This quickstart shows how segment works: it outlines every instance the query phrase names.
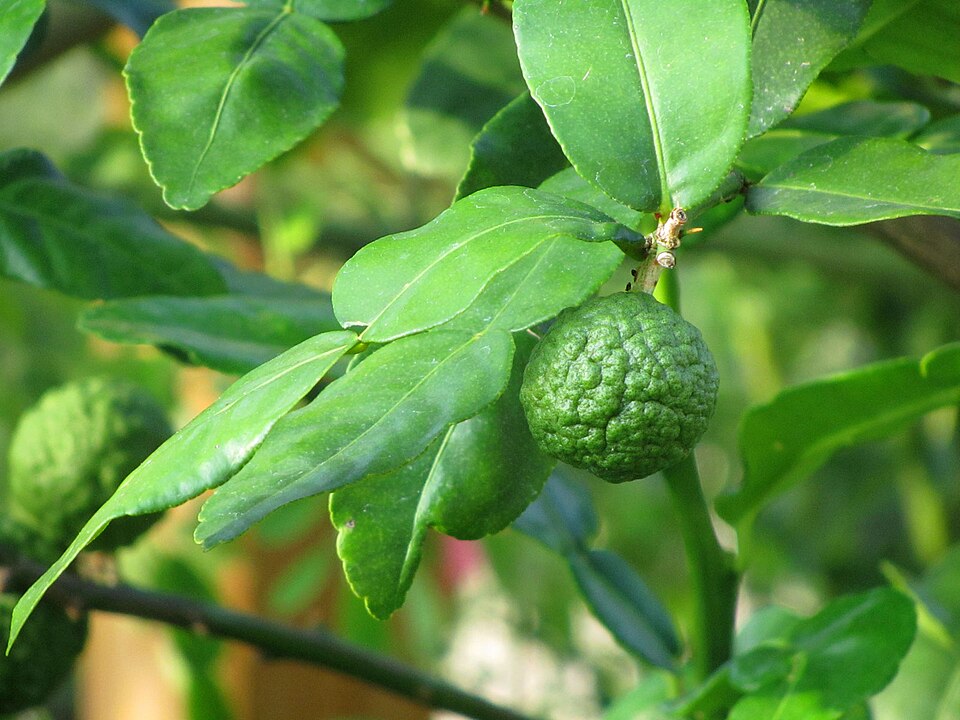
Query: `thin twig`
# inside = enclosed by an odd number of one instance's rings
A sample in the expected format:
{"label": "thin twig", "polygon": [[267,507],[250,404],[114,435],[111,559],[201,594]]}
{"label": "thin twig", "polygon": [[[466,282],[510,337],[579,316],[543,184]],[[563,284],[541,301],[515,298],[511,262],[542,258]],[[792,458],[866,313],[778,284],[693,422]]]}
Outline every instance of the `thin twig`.
{"label": "thin twig", "polygon": [[[294,628],[251,615],[232,611],[214,604],[198,602],[178,595],[143,590],[124,585],[104,586],[65,574],[49,590],[46,597],[60,604],[79,610],[96,610],[155,620],[199,634],[237,641],[256,647],[268,658],[298,660],[342,673],[388,690],[426,707],[451,711],[479,720],[532,720],[526,716],[466,692],[440,679],[392,659],[350,644],[322,629],[307,630]],[[7,570],[4,590],[24,590],[42,574],[44,568],[36,563],[18,562],[1,570]]]}

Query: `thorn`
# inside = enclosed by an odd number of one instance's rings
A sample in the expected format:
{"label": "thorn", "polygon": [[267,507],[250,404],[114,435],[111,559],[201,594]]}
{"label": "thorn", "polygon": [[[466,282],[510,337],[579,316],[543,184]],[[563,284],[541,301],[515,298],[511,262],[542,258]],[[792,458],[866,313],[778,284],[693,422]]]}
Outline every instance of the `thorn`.
{"label": "thorn", "polygon": [[695,228],[691,228],[685,231],[685,234],[692,234],[701,232],[705,229],[701,227],[697,227]]}

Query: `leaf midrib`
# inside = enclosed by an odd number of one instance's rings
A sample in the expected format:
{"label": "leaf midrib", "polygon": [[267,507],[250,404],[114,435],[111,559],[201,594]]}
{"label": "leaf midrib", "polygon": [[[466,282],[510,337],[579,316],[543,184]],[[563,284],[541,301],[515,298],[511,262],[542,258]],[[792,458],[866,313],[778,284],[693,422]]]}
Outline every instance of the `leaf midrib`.
{"label": "leaf midrib", "polygon": [[912,201],[893,200],[882,197],[874,197],[853,192],[845,192],[831,189],[827,190],[794,185],[773,180],[768,184],[761,183],[757,185],[758,189],[766,188],[772,190],[787,190],[829,197],[838,197],[867,202],[882,203],[886,205],[908,208],[916,208],[924,210],[934,210],[940,212],[946,211],[960,213],[960,206],[957,207],[930,205]]}
{"label": "leaf midrib", "polygon": [[219,103],[213,119],[206,143],[195,163],[186,191],[186,195],[192,195],[200,169],[204,162],[214,143],[224,114],[226,103],[240,73],[264,43],[269,35],[277,29],[282,22],[292,15],[289,10],[284,9],[264,27],[257,36],[240,61],[231,73],[221,93]]}
{"label": "leaf midrib", "polygon": [[671,198],[666,174],[666,161],[663,140],[656,110],[653,104],[653,94],[646,66],[644,62],[628,0],[620,0],[623,11],[637,69],[643,92],[643,98],[651,128],[654,150],[660,182],[660,206]]}

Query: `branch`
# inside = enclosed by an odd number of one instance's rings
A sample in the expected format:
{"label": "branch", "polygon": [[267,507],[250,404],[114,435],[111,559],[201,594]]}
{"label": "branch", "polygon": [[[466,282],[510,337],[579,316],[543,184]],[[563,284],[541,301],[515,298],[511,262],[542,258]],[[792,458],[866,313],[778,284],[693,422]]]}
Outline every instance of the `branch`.
{"label": "branch", "polygon": [[[123,585],[107,587],[69,575],[64,575],[53,584],[45,597],[62,605],[82,611],[95,610],[121,614],[159,621],[198,634],[233,640],[257,647],[267,658],[298,660],[342,673],[388,690],[429,708],[446,710],[479,720],[532,720],[526,716],[491,703],[410,666],[345,642],[328,631],[298,629],[251,615],[232,611],[213,604],[197,602],[178,595],[147,591]],[[0,590],[24,590],[40,576],[45,568],[38,564],[23,561],[0,569]]]}

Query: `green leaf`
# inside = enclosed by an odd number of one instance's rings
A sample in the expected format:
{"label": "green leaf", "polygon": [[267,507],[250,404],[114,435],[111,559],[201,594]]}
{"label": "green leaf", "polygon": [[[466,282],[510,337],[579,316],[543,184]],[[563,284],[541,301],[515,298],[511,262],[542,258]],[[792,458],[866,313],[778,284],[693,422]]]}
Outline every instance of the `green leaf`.
{"label": "green leaf", "polygon": [[889,23],[863,44],[863,50],[875,63],[896,65],[916,74],[937,76],[954,82],[960,82],[960,53],[956,52],[957,39],[960,35],[960,8],[955,0],[921,0],[898,22]]}
{"label": "green leaf", "polygon": [[809,0],[799,3],[789,0],[766,0],[760,3],[752,22],[754,35],[752,49],[753,75],[753,104],[749,122],[748,137],[756,137],[791,114],[812,82],[837,54],[855,38],[871,4],[870,0],[848,0],[842,3],[831,0]]}
{"label": "green leaf", "polygon": [[331,519],[339,534],[337,546],[349,584],[374,616],[384,619],[401,606],[420,560],[423,541],[429,527],[461,539],[476,539],[503,529],[519,515],[538,494],[556,462],[540,453],[530,433],[517,395],[532,341],[521,336],[509,385],[499,400],[475,417],[455,425],[410,464],[385,475],[369,477],[334,492],[330,500]]}
{"label": "green leaf", "polygon": [[762,504],[774,495],[801,481],[822,465],[836,451],[862,442],[887,436],[909,425],[931,410],[960,403],[960,343],[943,348],[919,361],[907,358],[876,363],[845,373],[786,389],[769,403],[752,408],[745,416],[740,429],[740,451],[744,466],[744,478],[740,489],[731,495],[717,498],[717,510],[725,520],[736,525],[758,511]]}
{"label": "green leaf", "polygon": [[17,57],[27,42],[46,5],[45,0],[8,0],[0,13],[0,84],[4,81],[14,67]]}
{"label": "green leaf", "polygon": [[880,588],[858,595],[846,596],[832,602],[814,617],[797,622],[785,639],[776,645],[763,645],[733,660],[730,672],[731,680],[749,694],[736,704],[730,714],[731,720],[806,720],[814,718],[835,719],[865,699],[877,693],[892,680],[902,659],[912,643],[916,630],[916,615],[912,601],[900,592],[887,588]]}
{"label": "green leaf", "polygon": [[342,45],[330,29],[320,21],[299,13],[239,8],[200,8],[174,11],[159,18],[130,57],[125,72],[132,107],[130,115],[141,140],[141,146],[155,181],[163,188],[164,200],[173,208],[195,209],[205,204],[210,197],[295,145],[322,123],[337,106],[342,85]]}
{"label": "green leaf", "polygon": [[457,199],[488,187],[507,185],[536,187],[553,174],[568,166],[568,161],[553,136],[540,108],[528,93],[523,93],[498,112],[492,119],[487,122],[472,142],[469,166],[457,189]]}
{"label": "green leaf", "polygon": [[803,153],[787,164],[773,171],[758,184],[748,188],[746,208],[754,214],[782,215],[807,222],[843,226],[912,215],[943,215],[960,218],[960,186],[956,182],[960,167],[960,156],[940,156],[928,153],[904,140],[848,137],[836,140]]}
{"label": "green leaf", "polygon": [[564,555],[586,549],[590,540],[598,533],[599,519],[588,492],[583,485],[555,472],[549,480],[537,500],[529,506],[513,525],[515,529],[537,540],[556,553]]}
{"label": "green leaf", "polygon": [[906,138],[927,124],[930,119],[930,111],[922,105],[912,102],[883,102],[871,100],[861,100],[844,103],[816,112],[790,117],[783,122],[780,127],[830,135],[856,135]]}
{"label": "green leaf", "polygon": [[0,155],[0,274],[36,286],[83,298],[111,298],[155,294],[178,295],[205,295],[224,292],[224,283],[215,267],[199,250],[168,233],[142,211],[124,202],[103,198],[71,184],[63,178],[43,155],[30,150],[13,150]]}
{"label": "green leaf", "polygon": [[340,22],[358,20],[373,16],[391,5],[394,0],[291,0],[246,0],[249,6],[273,8],[277,11],[283,11],[288,5],[291,12],[304,14],[323,21]]}
{"label": "green leaf", "polygon": [[681,647],[669,615],[660,602],[630,565],[615,553],[599,550],[590,550],[583,552],[574,552],[566,555],[575,579],[591,612],[606,626],[617,641],[625,648],[653,665],[669,669],[675,667],[675,660]]}
{"label": "green leaf", "polygon": [[960,114],[956,114],[932,123],[924,128],[921,132],[912,138],[912,142],[935,154],[943,154],[960,153]]}
{"label": "green leaf", "polygon": [[340,269],[333,287],[334,312],[345,327],[366,326],[360,336],[367,342],[384,342],[445,323],[471,305],[492,277],[507,270],[551,239],[563,237],[594,241],[619,239],[628,232],[595,209],[541,191],[517,187],[488,188],[460,200],[424,227],[377,240],[361,249]]}
{"label": "green leaf", "polygon": [[482,14],[474,7],[467,7],[454,17],[433,41],[425,53],[421,70],[408,95],[403,112],[403,135],[402,158],[409,169],[425,175],[447,177],[454,181],[463,174],[469,160],[469,144],[487,121],[525,89],[509,25],[494,17]]}
{"label": "green leaf", "polygon": [[846,135],[897,137],[905,138],[929,122],[930,114],[926,108],[915,103],[897,102],[854,101],[803,116],[788,118],[777,128],[747,142],[742,149],[737,164],[752,178],[758,180],[779,166],[788,162],[801,153]]}
{"label": "green leaf", "polygon": [[636,229],[640,227],[645,215],[618,202],[586,181],[572,168],[568,168],[557,173],[541,184],[540,189],[549,192],[560,195],[596,208],[626,227]]}
{"label": "green leaf", "polygon": [[87,0],[87,2],[99,8],[135,31],[142,38],[152,24],[162,15],[176,9],[176,5],[170,0]]}
{"label": "green leaf", "polygon": [[743,140],[750,105],[749,18],[743,0],[676,0],[667,6],[657,0],[606,0],[558,3],[554,0],[516,0],[512,12],[522,68],[532,95],[543,108],[554,134],[578,173],[617,200],[638,210],[652,211],[696,205],[715,189],[728,171]]}
{"label": "green leaf", "polygon": [[334,381],[312,403],[280,420],[249,464],[204,504],[195,536],[206,548],[233,538],[285,503],[343,487],[368,475],[388,472],[411,461],[450,425],[473,416],[498,397],[507,381],[514,346],[509,335],[500,331],[477,334],[438,330],[398,340],[374,352],[346,375]]}
{"label": "green leaf", "polygon": [[155,345],[191,362],[227,373],[241,374],[249,371],[314,335],[339,329],[328,297],[296,299],[229,295],[199,298],[150,297],[113,301],[89,307],[78,318],[79,329],[116,343]]}
{"label": "green leaf", "polygon": [[307,341],[242,377],[223,393],[220,398],[167,441],[127,478],[116,492],[90,519],[67,550],[23,596],[14,609],[9,645],[13,644],[21,628],[44,593],[86,546],[96,538],[111,521],[124,516],[149,514],[173,507],[223,483],[247,463],[273,425],[307,394],[340,357],[355,345],[356,337],[352,332],[340,331],[320,335]]}
{"label": "green leaf", "polygon": [[679,642],[669,614],[643,581],[623,559],[613,553],[589,549],[588,544],[598,531],[598,517],[585,487],[555,472],[540,495],[512,525],[515,529],[539,541],[549,549],[565,558],[589,608],[622,646],[653,664],[668,668],[674,667],[674,658],[679,650]]}

